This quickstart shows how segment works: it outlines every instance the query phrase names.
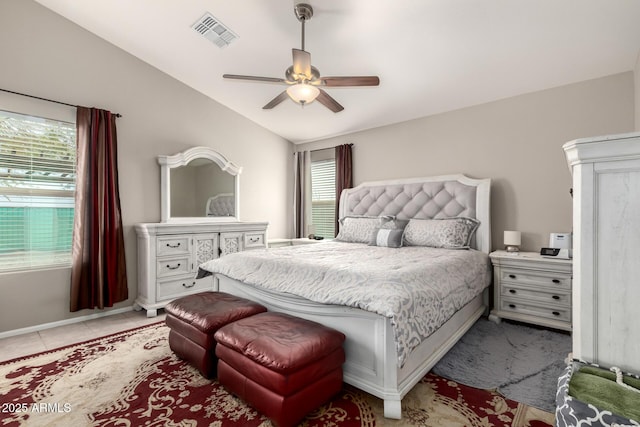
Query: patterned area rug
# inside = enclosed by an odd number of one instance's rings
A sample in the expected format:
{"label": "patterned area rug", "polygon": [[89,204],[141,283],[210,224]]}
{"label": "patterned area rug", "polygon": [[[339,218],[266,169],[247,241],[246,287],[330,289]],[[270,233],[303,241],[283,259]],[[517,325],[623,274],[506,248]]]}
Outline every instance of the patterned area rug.
{"label": "patterned area rug", "polygon": [[[72,346],[0,364],[0,426],[212,426],[247,426],[266,427],[272,425],[267,419],[229,393],[215,380],[206,380],[194,369],[174,356],[167,345],[168,329],[162,322]],[[384,419],[382,400],[347,385],[333,400],[308,416],[301,425],[310,427],[401,426],[494,426],[533,427],[553,425],[553,415],[505,398],[494,392],[468,387],[430,373],[418,383],[402,401],[402,420]]]}

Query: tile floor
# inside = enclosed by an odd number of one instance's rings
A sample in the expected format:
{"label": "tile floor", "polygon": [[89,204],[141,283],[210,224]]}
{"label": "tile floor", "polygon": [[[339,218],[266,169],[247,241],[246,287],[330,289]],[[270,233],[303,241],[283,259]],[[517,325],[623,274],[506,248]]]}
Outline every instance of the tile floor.
{"label": "tile floor", "polygon": [[147,318],[145,310],[126,312],[72,324],[6,338],[0,339],[0,362],[41,352],[119,332],[152,323],[163,321],[165,317],[164,312],[160,309],[158,317]]}

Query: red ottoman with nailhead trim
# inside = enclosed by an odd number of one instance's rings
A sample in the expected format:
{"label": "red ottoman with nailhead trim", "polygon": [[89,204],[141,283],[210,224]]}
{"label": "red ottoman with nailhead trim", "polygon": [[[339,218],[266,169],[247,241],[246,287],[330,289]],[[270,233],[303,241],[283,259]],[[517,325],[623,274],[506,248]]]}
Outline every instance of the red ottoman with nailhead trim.
{"label": "red ottoman with nailhead trim", "polygon": [[267,311],[265,307],[252,301],[221,292],[204,292],[176,299],[165,306],[166,317],[165,322],[170,329],[169,338],[169,344],[172,351],[179,357],[197,368],[205,377],[210,378],[216,375],[217,361],[215,354],[216,342],[214,336],[217,330],[231,322]]}
{"label": "red ottoman with nailhead trim", "polygon": [[342,365],[346,359],[342,345],[345,339],[345,334],[315,322],[280,313],[266,312],[230,323],[216,331],[215,338],[217,342],[216,353],[218,357],[218,380],[227,390],[241,398],[269,418],[280,427],[290,427],[296,425],[309,413],[328,401],[342,389]]}

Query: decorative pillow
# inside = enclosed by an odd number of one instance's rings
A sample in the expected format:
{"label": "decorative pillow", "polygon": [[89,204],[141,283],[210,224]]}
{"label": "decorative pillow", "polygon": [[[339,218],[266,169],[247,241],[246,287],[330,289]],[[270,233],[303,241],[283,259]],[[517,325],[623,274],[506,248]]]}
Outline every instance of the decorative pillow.
{"label": "decorative pillow", "polygon": [[413,219],[409,221],[405,229],[404,236],[404,242],[406,245],[419,246],[425,246],[438,248],[461,249],[468,249],[473,235],[480,223],[477,219],[463,217],[451,218],[425,220]]}
{"label": "decorative pillow", "polygon": [[388,247],[393,248],[398,248],[402,246],[403,239],[404,229],[399,229],[379,228],[374,231],[372,240],[370,244],[372,246]]}
{"label": "decorative pillow", "polygon": [[392,217],[383,217],[383,222],[380,227],[375,229],[369,244],[372,246],[376,246],[397,248],[402,247],[404,230],[409,221],[396,219]]}
{"label": "decorative pillow", "polygon": [[392,219],[388,217],[345,217],[340,220],[340,228],[336,240],[345,242],[356,243],[370,243],[374,230],[380,228],[382,224]]}
{"label": "decorative pillow", "polygon": [[381,224],[380,228],[385,229],[393,229],[404,230],[407,225],[409,221],[410,220],[405,220],[397,219],[393,217],[382,217],[384,218],[388,218],[385,223],[383,220],[382,226]]}

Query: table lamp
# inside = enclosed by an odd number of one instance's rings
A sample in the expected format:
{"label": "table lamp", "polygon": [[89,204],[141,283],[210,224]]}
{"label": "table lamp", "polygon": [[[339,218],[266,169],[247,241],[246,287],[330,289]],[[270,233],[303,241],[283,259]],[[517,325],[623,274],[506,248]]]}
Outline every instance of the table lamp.
{"label": "table lamp", "polygon": [[505,250],[508,252],[515,253],[519,252],[519,247],[521,244],[521,232],[517,231],[504,231],[504,240]]}

